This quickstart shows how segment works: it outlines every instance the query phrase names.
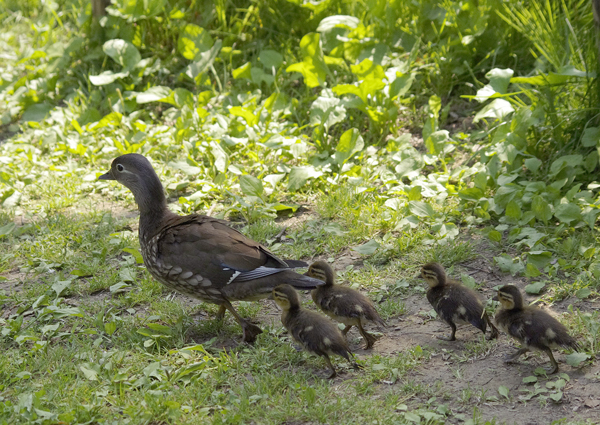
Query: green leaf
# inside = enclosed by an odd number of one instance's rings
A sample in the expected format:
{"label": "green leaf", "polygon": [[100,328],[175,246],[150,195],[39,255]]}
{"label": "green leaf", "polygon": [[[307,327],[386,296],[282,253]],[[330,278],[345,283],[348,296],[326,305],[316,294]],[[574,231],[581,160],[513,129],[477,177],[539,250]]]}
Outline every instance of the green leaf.
{"label": "green leaf", "polygon": [[495,230],[491,230],[488,234],[488,238],[493,241],[497,242],[501,242],[502,238],[502,234],[499,232]]}
{"label": "green leaf", "polygon": [[586,287],[578,290],[577,290],[575,294],[577,298],[581,299],[585,299],[589,297],[592,293],[593,292],[591,288],[590,287]]}
{"label": "green leaf", "polygon": [[582,137],[581,142],[584,147],[594,147],[600,144],[600,127],[589,127],[584,130]]}
{"label": "green leaf", "polygon": [[566,204],[561,204],[557,207],[554,215],[562,222],[568,224],[573,222],[582,220],[581,209],[577,205],[570,203]]}
{"label": "green leaf", "polygon": [[52,285],[51,289],[56,293],[56,298],[60,297],[65,290],[66,289],[71,285],[72,281],[73,280],[67,280],[63,281],[57,281]]}
{"label": "green leaf", "polygon": [[575,352],[566,356],[567,364],[573,367],[577,367],[583,362],[591,358],[591,356],[585,353]]}
{"label": "green leaf", "polygon": [[475,188],[468,188],[461,190],[458,194],[458,196],[462,199],[469,201],[475,201],[475,202],[482,198],[484,194],[482,190],[474,187]]}
{"label": "green leaf", "polygon": [[343,104],[342,100],[336,97],[330,89],[324,89],[319,97],[312,103],[310,110],[310,124],[314,126],[319,125],[324,126],[326,130],[330,128],[335,124],[343,122],[346,117],[346,109]]}
{"label": "green leaf", "polygon": [[352,16],[346,15],[335,15],[324,18],[318,25],[317,31],[322,33],[324,32],[328,32],[334,28],[339,27],[350,29],[354,29],[359,25],[360,21],[358,18]]}
{"label": "green leaf", "polygon": [[411,213],[416,215],[420,217],[433,217],[435,213],[433,207],[429,204],[424,202],[418,201],[409,201],[409,209]]}
{"label": "green leaf", "polygon": [[112,335],[116,330],[116,323],[114,322],[108,322],[110,323],[105,323],[104,328],[105,328],[105,332],[109,335]]}
{"label": "green leaf", "polygon": [[248,62],[243,65],[238,68],[237,68],[232,71],[232,75],[234,79],[246,79],[251,80],[252,76],[251,72],[252,66],[250,62]]}
{"label": "green leaf", "polygon": [[343,133],[338,144],[336,148],[335,159],[336,163],[341,166],[351,157],[356,153],[361,151],[364,147],[364,142],[362,137],[357,129],[351,128]]}
{"label": "green leaf", "polygon": [[315,178],[320,177],[323,173],[317,170],[311,166],[306,166],[302,167],[293,167],[290,172],[288,183],[288,191],[296,191],[305,185],[306,181],[311,178]]}
{"label": "green leaf", "polygon": [[211,152],[214,158],[214,166],[219,172],[223,173],[227,170],[229,162],[229,156],[225,150],[221,146],[217,141],[211,141],[210,144]]}
{"label": "green leaf", "polygon": [[178,52],[185,58],[189,60],[195,60],[199,59],[201,54],[211,49],[214,45],[214,41],[208,32],[203,28],[193,24],[187,24],[180,34],[178,41]]}
{"label": "green leaf", "polygon": [[363,255],[370,255],[374,253],[380,245],[378,242],[373,239],[368,242],[364,244],[354,247],[351,249]]}
{"label": "green leaf", "polygon": [[[536,295],[540,293],[545,286],[545,283],[540,281],[541,282],[536,282],[525,286],[525,292],[529,294],[532,294]],[[531,264],[527,264],[528,269],[530,265]],[[537,271],[538,275],[542,274]]]}
{"label": "green leaf", "polygon": [[525,166],[528,169],[532,172],[536,172],[540,167],[542,165],[542,161],[537,158],[529,158],[524,161]]}
{"label": "green leaf", "polygon": [[272,68],[278,69],[283,63],[283,56],[276,51],[272,50],[262,50],[259,55],[259,60],[267,70],[271,71]]}
{"label": "green leaf", "polygon": [[489,83],[496,93],[505,94],[507,93],[508,86],[512,77],[515,72],[511,69],[502,69],[494,68],[487,73],[485,77],[489,79],[490,83]]}
{"label": "green leaf", "polygon": [[553,214],[550,206],[546,200],[540,195],[535,195],[532,199],[531,209],[534,214],[537,220],[547,223],[551,219]]}
{"label": "green leaf", "polygon": [[161,100],[166,98],[171,95],[171,89],[167,87],[163,86],[153,86],[144,92],[137,95],[136,98],[136,102],[139,104],[143,104]]}
{"label": "green leaf", "polygon": [[93,381],[97,381],[98,379],[98,372],[90,368],[86,367],[82,365],[82,366],[79,367],[80,369],[83,373],[86,379]]}
{"label": "green leaf", "polygon": [[494,120],[501,120],[509,114],[515,111],[511,104],[507,100],[501,99],[495,99],[490,103],[480,110],[475,116],[472,123],[476,123],[480,120],[484,118],[490,118]]}
{"label": "green leaf", "polygon": [[518,261],[515,262],[512,257],[506,254],[501,254],[503,255],[494,258],[500,269],[504,272],[509,272],[513,276],[520,272],[524,270],[523,264]]}
{"label": "green leaf", "polygon": [[222,45],[222,40],[217,40],[217,41],[210,50],[200,53],[196,59],[193,63],[189,65],[185,73],[192,79],[197,83],[199,82],[199,76],[206,72],[213,63],[221,49]]}
{"label": "green leaf", "polygon": [[138,249],[126,247],[128,248],[123,248],[123,252],[129,253],[130,254],[134,257],[137,264],[143,264],[143,258]]}
{"label": "green leaf", "polygon": [[509,399],[509,389],[505,386],[499,386],[498,391],[499,394],[508,399]]}
{"label": "green leaf", "polygon": [[507,204],[506,209],[506,216],[515,220],[519,220],[522,216],[522,213],[520,205],[514,200],[512,200]]}
{"label": "green leaf", "polygon": [[44,120],[49,114],[52,109],[52,106],[46,103],[38,103],[40,104],[35,104],[28,107],[24,112],[21,118],[23,122],[40,122]]}
{"label": "green leaf", "polygon": [[255,196],[259,197],[263,194],[264,190],[263,186],[262,181],[255,177],[250,175],[241,175],[240,178],[240,186],[243,193],[248,196]]}
{"label": "green leaf", "polygon": [[0,238],[10,235],[14,230],[16,228],[16,224],[12,222],[9,222],[9,223],[3,226],[0,226]]}
{"label": "green leaf", "polygon": [[130,71],[141,61],[141,55],[135,46],[130,42],[120,39],[113,39],[104,43],[103,48],[104,52],[113,59],[113,60],[121,65],[125,71]]}
{"label": "green leaf", "polygon": [[300,46],[301,52],[303,57],[303,61],[298,63],[293,64],[287,67],[286,72],[298,72],[302,74],[306,85],[310,88],[321,86],[324,82],[329,70],[324,60],[320,42],[320,35],[317,33],[308,33],[301,39]]}
{"label": "green leaf", "polygon": [[535,376],[527,376],[529,377],[524,377],[522,380],[522,382],[526,384],[530,383],[534,383],[538,381],[538,378]]}

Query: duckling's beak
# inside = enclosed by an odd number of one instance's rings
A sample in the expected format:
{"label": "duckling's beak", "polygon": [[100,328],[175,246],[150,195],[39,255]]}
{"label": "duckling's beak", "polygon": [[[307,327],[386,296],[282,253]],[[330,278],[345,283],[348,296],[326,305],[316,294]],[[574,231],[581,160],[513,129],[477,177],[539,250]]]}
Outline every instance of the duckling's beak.
{"label": "duckling's beak", "polygon": [[98,180],[116,180],[112,174],[110,169],[108,172],[104,174],[99,177],[98,176]]}
{"label": "duckling's beak", "polygon": [[498,294],[495,295],[495,296],[491,298],[493,301],[499,301]]}

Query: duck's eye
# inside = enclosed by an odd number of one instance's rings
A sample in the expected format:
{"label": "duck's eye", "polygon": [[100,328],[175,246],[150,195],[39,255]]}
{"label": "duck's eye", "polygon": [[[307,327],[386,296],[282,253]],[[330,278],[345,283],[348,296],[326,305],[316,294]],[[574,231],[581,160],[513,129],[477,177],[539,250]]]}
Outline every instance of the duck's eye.
{"label": "duck's eye", "polygon": [[117,164],[116,169],[120,172],[122,172],[124,170],[124,166],[121,164]]}

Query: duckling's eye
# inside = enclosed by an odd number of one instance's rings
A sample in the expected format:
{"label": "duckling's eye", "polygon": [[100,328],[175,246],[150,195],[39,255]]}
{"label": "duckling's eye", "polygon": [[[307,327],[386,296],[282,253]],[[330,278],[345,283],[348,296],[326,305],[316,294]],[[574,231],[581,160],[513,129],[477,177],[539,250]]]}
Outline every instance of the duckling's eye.
{"label": "duckling's eye", "polygon": [[122,172],[124,170],[124,166],[121,164],[117,164],[116,169],[118,170],[116,171]]}

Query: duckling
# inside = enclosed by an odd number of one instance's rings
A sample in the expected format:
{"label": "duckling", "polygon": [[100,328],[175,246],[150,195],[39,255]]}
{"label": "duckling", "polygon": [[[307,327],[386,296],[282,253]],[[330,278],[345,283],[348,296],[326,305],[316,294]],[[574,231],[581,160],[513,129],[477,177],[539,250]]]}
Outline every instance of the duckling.
{"label": "duckling", "polygon": [[566,327],[548,313],[536,307],[524,305],[522,294],[515,285],[506,285],[498,289],[497,299],[501,302],[501,307],[495,315],[496,324],[503,330],[521,343],[522,347],[511,356],[505,359],[505,363],[510,363],[529,350],[534,349],[545,352],[549,357],[552,367],[550,374],[556,373],[559,368],[550,348],[566,347],[578,350],[579,346],[574,338],[569,335]]}
{"label": "duckling", "polygon": [[378,338],[373,335],[366,332],[363,326],[368,320],[376,323],[381,326],[385,326],[384,322],[379,315],[374,306],[371,300],[361,293],[351,288],[334,285],[335,278],[333,270],[329,264],[323,261],[317,261],[310,265],[308,272],[304,275],[324,281],[325,284],[310,292],[314,302],[323,312],[336,321],[346,325],[342,332],[345,336],[352,326],[357,326],[366,343],[365,349],[371,349]]}
{"label": "duckling", "polygon": [[282,323],[294,340],[303,346],[306,351],[324,357],[331,372],[328,380],[338,375],[328,356],[336,354],[346,359],[355,370],[361,367],[353,361],[353,356],[344,337],[336,325],[320,314],[312,311],[301,308],[299,298],[295,289],[287,284],[282,284],[273,289],[272,294],[274,300],[282,310],[281,319]]}
{"label": "duckling", "polygon": [[487,339],[495,339],[498,335],[498,331],[489,318],[476,292],[464,286],[459,282],[447,277],[445,270],[439,263],[428,263],[421,268],[421,277],[426,280],[430,288],[427,293],[427,298],[441,319],[450,325],[452,331],[450,337],[437,337],[440,339],[450,341],[455,341],[456,326],[456,322],[467,322],[479,329],[485,334],[488,325],[491,329],[491,333]]}

